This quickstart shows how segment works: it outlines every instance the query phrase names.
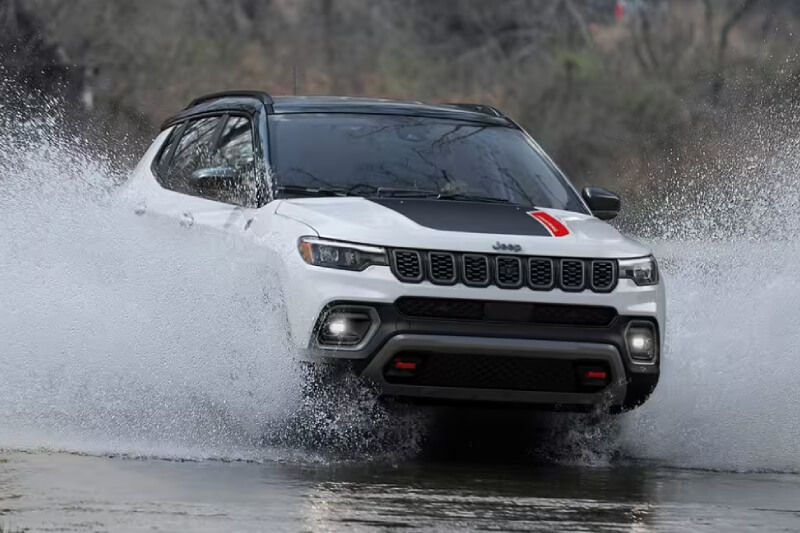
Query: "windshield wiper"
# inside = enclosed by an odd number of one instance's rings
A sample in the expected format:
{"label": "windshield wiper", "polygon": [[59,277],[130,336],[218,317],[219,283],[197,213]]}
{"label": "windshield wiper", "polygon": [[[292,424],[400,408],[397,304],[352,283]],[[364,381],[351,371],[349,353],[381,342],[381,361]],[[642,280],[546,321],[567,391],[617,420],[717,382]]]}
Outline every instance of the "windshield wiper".
{"label": "windshield wiper", "polygon": [[467,194],[442,192],[430,190],[408,189],[378,188],[377,196],[412,198],[426,198],[446,200],[465,201],[492,203],[515,203],[505,199]]}
{"label": "windshield wiper", "polygon": [[441,193],[437,195],[438,199],[468,201],[476,202],[495,203],[516,203],[509,200],[500,198],[481,196],[477,195],[453,193]]}
{"label": "windshield wiper", "polygon": [[351,195],[347,189],[334,188],[328,187],[313,187],[293,185],[284,185],[276,187],[276,191],[278,192],[301,196],[319,197],[338,196],[347,196]]}

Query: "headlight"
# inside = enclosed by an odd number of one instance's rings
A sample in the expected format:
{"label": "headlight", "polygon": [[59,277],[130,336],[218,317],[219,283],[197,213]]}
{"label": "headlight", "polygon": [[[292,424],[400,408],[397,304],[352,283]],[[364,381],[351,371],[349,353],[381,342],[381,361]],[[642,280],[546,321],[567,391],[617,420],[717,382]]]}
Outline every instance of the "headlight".
{"label": "headlight", "polygon": [[382,248],[342,242],[321,240],[313,237],[301,237],[298,246],[301,257],[309,264],[322,267],[356,271],[360,271],[372,265],[380,265],[389,266],[386,250]]}
{"label": "headlight", "polygon": [[655,260],[652,256],[650,257],[626,260],[619,260],[619,277],[622,279],[632,279],[637,286],[650,286],[655,285],[659,282],[658,268]]}

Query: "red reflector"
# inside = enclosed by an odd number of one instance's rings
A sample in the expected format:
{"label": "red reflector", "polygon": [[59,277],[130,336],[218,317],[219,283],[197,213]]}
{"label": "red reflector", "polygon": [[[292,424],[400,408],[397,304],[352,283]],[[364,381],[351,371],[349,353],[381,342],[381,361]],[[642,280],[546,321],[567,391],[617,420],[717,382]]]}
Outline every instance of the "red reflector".
{"label": "red reflector", "polygon": [[585,374],[585,378],[588,379],[607,379],[608,376],[606,371],[587,371]]}
{"label": "red reflector", "polygon": [[395,369],[402,370],[416,370],[417,366],[417,362],[395,361],[394,364]]}

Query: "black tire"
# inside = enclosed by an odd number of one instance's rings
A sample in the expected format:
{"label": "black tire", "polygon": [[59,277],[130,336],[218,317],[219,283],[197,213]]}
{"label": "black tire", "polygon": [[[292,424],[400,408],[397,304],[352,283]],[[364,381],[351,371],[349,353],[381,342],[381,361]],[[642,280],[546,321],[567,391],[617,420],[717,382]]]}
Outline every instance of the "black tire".
{"label": "black tire", "polygon": [[659,378],[659,374],[638,374],[629,379],[628,383],[626,396],[622,406],[613,407],[610,411],[611,414],[621,414],[636,409],[645,403],[653,393],[657,385]]}

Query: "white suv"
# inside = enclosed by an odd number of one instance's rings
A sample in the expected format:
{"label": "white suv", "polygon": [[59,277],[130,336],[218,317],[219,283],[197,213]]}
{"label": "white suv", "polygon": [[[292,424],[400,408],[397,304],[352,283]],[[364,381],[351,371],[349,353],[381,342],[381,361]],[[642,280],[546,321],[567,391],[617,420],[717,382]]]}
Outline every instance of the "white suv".
{"label": "white suv", "polygon": [[260,91],[236,91],[201,97],[167,121],[129,180],[130,191],[142,199],[147,211],[185,223],[239,234],[261,246],[282,289],[290,336],[302,360],[345,365],[378,385],[386,396],[429,402],[475,402],[583,411],[600,405],[615,413],[645,402],[657,384],[664,335],[665,293],[652,252],[604,222],[619,213],[620,198],[603,188],[587,188],[579,195],[553,162],[524,130],[493,107],[475,104],[426,105],[416,102],[338,97],[274,97]]}

